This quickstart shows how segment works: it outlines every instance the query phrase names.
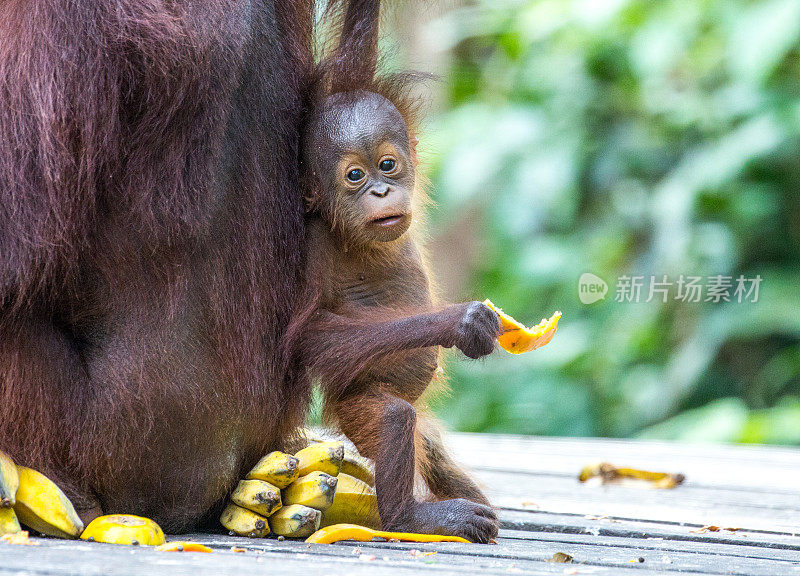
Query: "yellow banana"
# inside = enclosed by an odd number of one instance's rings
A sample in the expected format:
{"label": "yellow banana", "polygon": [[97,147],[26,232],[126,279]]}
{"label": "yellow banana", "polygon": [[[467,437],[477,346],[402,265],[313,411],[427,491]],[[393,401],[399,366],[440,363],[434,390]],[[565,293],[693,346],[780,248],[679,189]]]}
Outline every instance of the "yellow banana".
{"label": "yellow banana", "polygon": [[60,488],[44,475],[32,469],[22,466],[17,466],[19,482],[14,509],[20,521],[27,526],[40,533],[63,538],[76,538],[83,530],[83,525],[72,504]]}
{"label": "yellow banana", "polygon": [[345,449],[343,461],[341,466],[340,473],[347,474],[360,480],[374,487],[375,480],[374,475],[374,466],[370,460],[350,450]]}
{"label": "yellow banana", "polygon": [[341,472],[337,478],[338,482],[332,505],[324,511],[321,526],[324,527],[336,524],[345,523],[356,524],[378,529],[381,527],[378,511],[376,493],[374,489],[366,483],[354,477]]}
{"label": "yellow banana", "polygon": [[16,466],[9,456],[0,450],[0,508],[14,506],[16,494],[18,488],[19,482]]}
{"label": "yellow banana", "polygon": [[261,480],[241,480],[231,495],[231,501],[235,504],[263,516],[268,516],[277,510],[282,507],[281,492],[277,487],[268,482]]}
{"label": "yellow banana", "polygon": [[91,521],[79,538],[86,540],[116,544],[136,544],[157,546],[165,543],[165,537],[163,531],[157,523],[150,519],[138,516],[121,514],[117,515],[107,515],[98,517]]}
{"label": "yellow banana", "polygon": [[22,531],[16,515],[12,508],[0,508],[0,535],[16,533]]}
{"label": "yellow banana", "polygon": [[220,518],[222,525],[231,532],[240,536],[257,537],[265,537],[271,532],[268,524],[267,519],[251,511],[231,503],[229,503],[223,511]]}
{"label": "yellow banana", "polygon": [[332,476],[336,476],[340,471],[344,455],[344,446],[342,442],[336,441],[330,442],[321,442],[313,444],[297,452],[295,456],[299,461],[298,467],[299,475],[304,476],[312,472],[317,471],[323,472]]}
{"label": "yellow banana", "polygon": [[322,511],[330,507],[333,502],[337,484],[337,478],[323,472],[315,471],[299,478],[285,489],[283,491],[283,499],[287,505],[295,504],[299,504],[313,508]]}
{"label": "yellow banana", "polygon": [[293,482],[300,474],[298,468],[298,459],[288,454],[277,451],[273,451],[262,458],[248,474],[246,478],[250,480],[262,480],[271,484],[279,488],[284,488]]}
{"label": "yellow banana", "polygon": [[319,529],[322,514],[319,510],[298,504],[284,506],[284,507],[269,518],[269,523],[272,530],[276,535],[290,537],[307,537]]}

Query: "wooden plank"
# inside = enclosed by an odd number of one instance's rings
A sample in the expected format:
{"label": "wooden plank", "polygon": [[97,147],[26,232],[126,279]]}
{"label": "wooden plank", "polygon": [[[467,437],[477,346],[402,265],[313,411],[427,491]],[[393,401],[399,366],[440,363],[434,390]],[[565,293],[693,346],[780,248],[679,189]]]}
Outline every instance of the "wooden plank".
{"label": "wooden plank", "polygon": [[794,534],[780,532],[754,531],[746,528],[733,532],[722,530],[715,532],[699,532],[699,525],[608,517],[586,516],[578,514],[561,514],[542,511],[518,511],[505,509],[500,511],[500,517],[504,528],[531,533],[539,533],[543,532],[595,536],[610,536],[636,539],[640,538],[671,542],[675,542],[675,546],[681,546],[683,542],[701,542],[739,546],[759,547],[783,549],[800,552],[800,537]]}
{"label": "wooden plank", "polygon": [[[23,547],[0,543],[0,576],[28,574],[65,575],[113,575],[196,576],[270,572],[285,574],[377,574],[462,576],[469,573],[502,574],[635,574],[639,576],[683,574],[762,576],[800,574],[800,453],[784,448],[681,446],[661,443],[455,435],[449,439],[458,457],[470,464],[500,510],[503,528],[497,545],[419,544],[377,542],[311,546],[302,542],[236,538],[220,534],[199,534],[179,537],[203,542],[215,548],[213,554],[168,554],[141,547],[117,546],[38,538],[39,546]],[[591,486],[578,484],[576,474],[583,465],[600,460],[650,469],[686,472],[687,484],[674,490],[640,490],[624,486]],[[695,532],[703,524],[739,527],[738,532]],[[563,564],[545,562],[556,552],[570,553],[577,563]],[[247,548],[246,554],[233,553],[231,546]]]}
{"label": "wooden plank", "polygon": [[[208,534],[190,535],[185,538],[203,542],[213,547],[217,556],[160,553],[147,549],[41,539],[39,547],[14,547],[0,544],[1,572],[23,570],[29,573],[79,574],[131,574],[141,569],[154,574],[183,574],[187,558],[192,572],[225,574],[244,569],[254,569],[265,562],[288,574],[309,573],[309,566],[314,566],[313,573],[336,573],[342,569],[357,574],[364,572],[361,559],[352,552],[360,548],[370,566],[367,570],[403,574],[420,570],[449,574],[471,570],[495,574],[515,572],[550,574],[554,569],[544,561],[557,551],[573,555],[580,564],[580,573],[628,570],[639,570],[638,574],[660,573],[745,574],[763,575],[791,573],[800,567],[796,550],[745,547],[737,545],[713,542],[671,542],[644,537],[638,538],[552,532],[504,531],[497,546],[388,543],[348,543],[310,546],[300,542],[238,538]],[[435,558],[410,555],[412,548],[436,552]],[[230,551],[231,546],[246,547],[249,551],[241,556]],[[56,556],[47,555],[47,551],[58,551]],[[100,565],[104,570],[96,570],[94,565]],[[86,569],[87,555],[91,559]]]}
{"label": "wooden plank", "polygon": [[492,471],[478,470],[476,475],[494,505],[510,509],[524,510],[530,508],[553,512],[641,519],[655,521],[668,521],[701,526],[711,524],[722,527],[743,528],[792,533],[800,533],[800,493],[764,493],[752,494],[743,489],[721,490],[688,484],[672,490],[652,490],[613,485],[608,486],[582,485],[573,478],[522,474],[509,471]]}
{"label": "wooden plank", "polygon": [[[283,542],[199,535],[193,537],[216,548],[213,554],[163,553],[141,547],[118,546],[47,540],[41,540],[38,547],[16,547],[9,551],[7,545],[0,545],[1,574],[77,574],[89,576],[99,575],[168,574],[172,576],[212,574],[235,574],[259,571],[278,571],[282,574],[418,574],[422,572],[446,576],[479,572],[491,575],[515,573],[538,574],[564,574],[566,569],[578,574],[602,573],[616,574],[623,570],[634,570],[641,576],[679,572],[686,574],[774,574],[776,569],[788,568],[791,564],[781,560],[743,559],[736,571],[709,570],[702,554],[684,552],[668,562],[661,556],[653,556],[650,562],[638,563],[638,556],[642,551],[570,542],[530,541],[519,542],[505,536],[497,546],[387,543],[349,543],[308,546],[300,542]],[[572,553],[579,564],[552,564],[544,561],[558,551]],[[236,554],[230,550],[230,543],[249,548],[246,554]],[[430,556],[411,556],[412,549],[437,552]]]}
{"label": "wooden plank", "polygon": [[476,474],[487,490],[505,498],[518,498],[522,502],[528,502],[536,493],[555,496],[568,494],[609,501],[633,501],[646,505],[659,505],[665,503],[671,505],[708,506],[710,499],[716,507],[739,507],[743,510],[763,510],[800,512],[800,491],[753,492],[744,488],[721,489],[688,482],[673,489],[652,489],[647,485],[636,486],[620,484],[601,485],[593,480],[586,483],[579,483],[575,477],[520,473],[512,471],[480,470]]}
{"label": "wooden plank", "polygon": [[[405,575],[424,573],[445,576],[457,576],[478,571],[491,575],[504,575],[516,572],[531,574],[563,574],[564,565],[505,558],[458,555],[411,556],[409,549],[390,550],[371,545],[361,546],[362,554],[354,554],[352,546],[333,545],[329,546],[320,545],[313,547],[324,549],[324,553],[317,553],[299,543],[285,543],[283,552],[269,551],[237,554],[227,550],[215,550],[213,554],[161,553],[148,549],[95,544],[88,549],[72,543],[55,547],[49,543],[36,547],[19,547],[9,554],[0,544],[1,575],[38,574],[97,576],[103,575],[116,576],[140,575],[199,576],[207,574],[277,573],[289,575],[300,574],[323,574],[327,576],[339,574],[372,575],[379,573]],[[641,576],[649,576],[658,572],[647,570]]]}
{"label": "wooden plank", "polygon": [[[756,446],[715,446],[593,439],[555,439],[457,434],[447,440],[457,457],[469,465],[496,505],[511,509],[523,510],[532,506],[550,512],[631,518],[701,525],[710,524],[727,527],[745,527],[757,530],[800,533],[800,451],[788,448]],[[601,486],[582,485],[577,482],[577,474],[583,466],[600,460],[646,469],[685,473],[687,477],[685,484],[673,491],[636,489],[624,486]]]}
{"label": "wooden plank", "polygon": [[446,441],[457,458],[475,470],[510,470],[561,475],[576,478],[583,467],[594,462],[607,461],[617,465],[684,473],[690,483],[727,489],[739,487],[755,492],[772,493],[779,490],[797,494],[800,484],[800,449],[768,446],[681,444],[674,443],[582,438],[543,438],[465,434],[451,434]]}
{"label": "wooden plank", "polygon": [[531,541],[547,542],[553,545],[593,545],[627,551],[633,557],[662,558],[666,557],[673,561],[686,553],[712,556],[722,563],[730,559],[742,559],[779,560],[797,564],[800,560],[797,546],[774,548],[760,546],[749,546],[728,542],[714,542],[707,540],[681,540],[661,539],[648,536],[633,538],[627,536],[617,537],[605,535],[584,535],[553,532],[535,534],[525,531],[505,530],[502,542],[510,548],[516,547],[515,541],[527,549]]}
{"label": "wooden plank", "polygon": [[[795,569],[800,569],[797,552],[784,550],[759,550],[759,555],[750,555],[751,549],[735,549],[728,551],[726,546],[701,543],[688,544],[685,549],[664,548],[659,542],[624,538],[593,537],[547,533],[542,541],[522,533],[516,538],[511,538],[512,533],[506,532],[497,545],[485,547],[478,551],[469,550],[461,553],[473,554],[477,557],[489,555],[495,559],[513,561],[522,566],[525,560],[543,562],[557,552],[570,554],[579,565],[618,570],[630,570],[651,569],[663,574],[678,572],[699,572],[705,574],[747,574],[768,576],[791,573]],[[457,551],[450,549],[439,553],[450,556]],[[389,544],[374,544],[369,547],[385,547]]]}

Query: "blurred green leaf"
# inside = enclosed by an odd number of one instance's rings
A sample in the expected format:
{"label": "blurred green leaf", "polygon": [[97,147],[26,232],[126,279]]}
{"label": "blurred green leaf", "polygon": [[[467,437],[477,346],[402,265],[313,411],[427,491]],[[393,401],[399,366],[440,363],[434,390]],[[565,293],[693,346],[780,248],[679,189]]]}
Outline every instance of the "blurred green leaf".
{"label": "blurred green leaf", "polygon": [[713,402],[706,406],[685,412],[668,420],[643,431],[637,436],[644,439],[655,439],[692,442],[733,442],[740,438],[742,432],[748,420],[748,410],[745,404],[739,399],[724,399]]}
{"label": "blurred green leaf", "polygon": [[[433,185],[434,272],[450,297],[468,299],[489,297],[520,320],[531,323],[559,308],[564,314],[557,336],[546,348],[520,357],[497,352],[481,363],[455,358],[447,365],[453,392],[437,409],[455,427],[468,430],[546,434],[638,436],[691,440],[800,443],[800,147],[800,3],[794,0],[662,0],[470,0],[431,23],[424,37],[447,56],[440,107],[426,132],[424,159]],[[688,302],[669,297],[648,299],[645,286],[640,302],[614,302],[617,280],[624,275],[652,276],[762,276],[758,302]],[[606,299],[586,306],[578,298],[578,278],[585,272],[596,274],[610,285]]]}

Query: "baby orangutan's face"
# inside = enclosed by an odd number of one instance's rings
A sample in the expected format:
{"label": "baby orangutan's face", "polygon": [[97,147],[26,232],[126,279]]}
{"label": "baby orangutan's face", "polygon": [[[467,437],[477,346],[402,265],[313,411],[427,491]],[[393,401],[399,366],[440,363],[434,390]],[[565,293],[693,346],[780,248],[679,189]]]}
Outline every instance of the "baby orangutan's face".
{"label": "baby orangutan's face", "polygon": [[350,239],[363,243],[392,241],[401,237],[409,228],[412,216],[411,198],[415,182],[415,174],[408,131],[403,117],[390,101],[379,95],[367,91],[330,97],[314,129],[321,133],[311,140],[317,144],[307,153],[312,156],[311,164],[322,186],[323,215],[336,223]]}

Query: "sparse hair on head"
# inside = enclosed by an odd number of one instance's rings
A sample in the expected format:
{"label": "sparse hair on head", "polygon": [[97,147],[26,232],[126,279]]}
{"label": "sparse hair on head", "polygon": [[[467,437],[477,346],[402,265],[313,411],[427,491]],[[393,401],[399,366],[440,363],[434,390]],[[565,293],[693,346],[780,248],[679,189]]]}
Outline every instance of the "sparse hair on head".
{"label": "sparse hair on head", "polygon": [[[307,209],[313,211],[321,208],[319,191],[320,182],[309,167],[309,139],[318,136],[317,123],[329,110],[329,105],[345,106],[370,93],[379,95],[391,103],[402,118],[407,132],[413,164],[417,164],[416,146],[422,107],[422,100],[416,91],[420,84],[433,78],[431,74],[407,70],[388,73],[378,71],[383,68],[378,48],[380,11],[380,2],[375,0],[327,0],[324,20],[339,23],[328,30],[330,36],[316,46],[315,62],[310,64],[305,91],[304,112],[300,128],[300,182]],[[423,189],[414,194],[419,205],[427,204],[427,197]],[[331,213],[335,221],[335,209]]]}

